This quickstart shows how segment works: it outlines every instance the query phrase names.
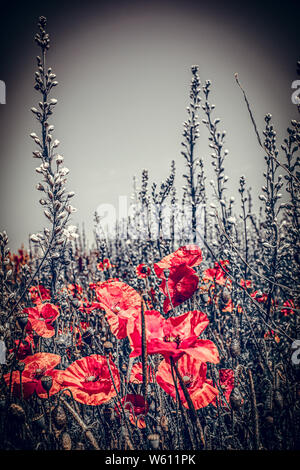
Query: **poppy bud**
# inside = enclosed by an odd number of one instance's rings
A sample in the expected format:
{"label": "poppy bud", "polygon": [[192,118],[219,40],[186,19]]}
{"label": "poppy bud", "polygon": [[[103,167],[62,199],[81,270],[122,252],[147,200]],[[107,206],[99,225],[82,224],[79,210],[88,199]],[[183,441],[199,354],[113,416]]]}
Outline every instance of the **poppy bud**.
{"label": "poppy bud", "polygon": [[239,356],[241,351],[240,350],[240,344],[237,338],[233,338],[231,342],[230,349],[230,353],[232,357],[237,357]]}
{"label": "poppy bud", "polygon": [[92,340],[94,331],[90,328],[88,328],[82,335],[82,339],[85,343],[90,344]]}
{"label": "poppy bud", "polygon": [[232,391],[230,395],[230,403],[233,409],[238,411],[242,404],[242,398],[239,390],[236,386]]}
{"label": "poppy bud", "polygon": [[17,317],[17,321],[21,329],[24,330],[28,322],[28,314],[26,313],[20,313]]}
{"label": "poppy bud", "polygon": [[110,341],[106,341],[103,345],[104,350],[108,353],[109,352],[113,349],[113,345]]}
{"label": "poppy bud", "polygon": [[50,376],[46,375],[41,378],[41,384],[44,389],[47,393],[49,392],[52,386],[53,382],[53,378]]}
{"label": "poppy bud", "polygon": [[153,449],[158,449],[160,440],[160,438],[159,434],[155,433],[156,434],[149,434],[147,437],[148,440],[150,444]]}

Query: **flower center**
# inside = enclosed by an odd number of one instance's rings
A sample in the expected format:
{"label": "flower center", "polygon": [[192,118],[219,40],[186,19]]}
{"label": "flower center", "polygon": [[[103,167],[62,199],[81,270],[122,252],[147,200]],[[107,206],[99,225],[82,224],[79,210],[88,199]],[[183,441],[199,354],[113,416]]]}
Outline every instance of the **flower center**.
{"label": "flower center", "polygon": [[181,342],[180,336],[179,335],[175,336],[169,335],[165,335],[164,337],[164,341],[167,342],[175,342],[177,346],[178,348]]}
{"label": "flower center", "polygon": [[189,376],[183,376],[182,379],[184,383],[187,388],[191,386],[193,382],[193,378]]}
{"label": "flower center", "polygon": [[37,368],[34,373],[34,377],[37,379],[41,379],[39,378],[43,377],[45,370],[43,369]]}
{"label": "flower center", "polygon": [[117,314],[120,312],[121,308],[120,307],[116,305],[116,306],[112,308],[112,311]]}
{"label": "flower center", "polygon": [[96,376],[90,375],[92,376],[87,376],[85,380],[87,381],[85,382],[96,382],[98,380],[98,376]]}

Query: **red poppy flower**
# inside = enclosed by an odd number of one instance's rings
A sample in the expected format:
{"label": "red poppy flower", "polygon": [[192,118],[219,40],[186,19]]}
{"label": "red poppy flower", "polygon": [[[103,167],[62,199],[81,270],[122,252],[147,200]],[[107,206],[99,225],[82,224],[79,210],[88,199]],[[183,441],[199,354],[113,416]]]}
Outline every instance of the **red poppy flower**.
{"label": "red poppy flower", "polygon": [[[226,407],[230,402],[230,394],[234,387],[234,371],[231,369],[220,369],[219,372],[219,385],[220,387],[223,391],[223,397],[220,394],[219,397],[213,401],[213,403],[216,407],[217,401],[218,401],[219,406]],[[223,398],[224,396],[226,401],[225,402]]]}
{"label": "red poppy flower", "polygon": [[264,334],[264,339],[274,339],[276,343],[279,343],[280,341],[280,339],[278,335],[272,330],[268,331]]}
{"label": "red poppy flower", "polygon": [[32,336],[33,335],[29,334],[21,341],[22,340],[15,340],[15,347],[12,349],[10,349],[10,353],[15,352],[17,352],[17,359],[20,360],[24,359],[25,357],[33,354],[35,347],[34,341]]}
{"label": "red poppy flower", "polygon": [[296,312],[292,309],[297,307],[292,299],[288,299],[290,300],[285,301],[283,305],[284,307],[288,307],[290,308],[285,308],[281,309],[281,313],[285,316],[288,316],[295,313]]}
{"label": "red poppy flower", "polygon": [[268,298],[268,295],[260,291],[256,291],[252,293],[249,295],[257,301],[257,302],[262,303],[266,302]]}
{"label": "red poppy flower", "polygon": [[166,297],[164,301],[163,310],[166,314],[172,308],[172,304],[174,308],[190,298],[198,288],[199,277],[192,268],[186,265],[182,265],[178,267],[170,270],[168,281],[163,278],[160,288]]}
{"label": "red poppy flower", "polygon": [[40,336],[45,338],[49,338],[53,336],[55,332],[54,328],[52,324],[56,319],[59,315],[58,307],[50,303],[37,303],[35,308],[28,308],[24,309],[24,313],[28,313],[28,320],[33,330]]}
{"label": "red poppy flower", "polygon": [[203,274],[203,280],[206,282],[211,282],[221,286],[225,285],[227,280],[228,280],[226,275],[224,271],[228,272],[227,266],[229,265],[229,261],[227,260],[220,260],[219,262],[215,262],[214,268],[210,268],[204,271]]}
{"label": "red poppy flower", "polygon": [[[137,362],[139,363],[134,364],[131,370],[131,373],[129,381],[131,383],[139,384],[143,383],[143,381],[142,362]],[[147,366],[147,372],[148,382],[153,382],[153,370],[151,366]]]}
{"label": "red poppy flower", "polygon": [[[142,395],[134,394],[128,394],[120,400],[125,410],[125,412],[129,410],[129,419],[132,424],[142,429],[146,427],[144,416],[149,412],[149,406]],[[119,409],[120,405],[118,404],[115,408],[116,413],[120,416],[120,411]]]}
{"label": "red poppy flower", "polygon": [[103,261],[97,264],[97,269],[101,271],[104,271],[110,268],[115,267],[115,266],[111,264],[108,258],[104,258]]}
{"label": "red poppy flower", "polygon": [[[176,251],[165,257],[159,262],[154,265],[154,269],[157,276],[162,279],[162,282],[160,288],[166,297],[163,309],[166,314],[172,307],[168,296],[170,295],[173,307],[177,306],[192,296],[196,290],[198,286],[199,279],[192,267],[199,265],[202,261],[202,250],[196,245],[188,245],[180,248]],[[167,282],[164,270],[168,270],[169,272],[168,281]]]}
{"label": "red poppy flower", "polygon": [[[62,388],[68,388],[72,393],[75,400],[83,404],[96,406],[107,402],[112,398],[116,396],[116,393],[111,378],[106,357],[100,355],[94,354],[77,360],[70,365],[66,370],[62,372],[59,378],[60,382]],[[110,358],[109,363],[117,390],[119,391],[120,385],[119,373],[117,368]]]}
{"label": "red poppy flower", "polygon": [[67,287],[69,293],[75,298],[81,299],[83,291],[82,287],[80,285],[76,284],[69,284]]}
{"label": "red poppy flower", "polygon": [[44,286],[40,284],[40,285],[30,287],[29,292],[31,299],[33,303],[43,302],[49,300],[51,300],[51,295],[50,290],[45,288]]}
{"label": "red poppy flower", "polygon": [[146,278],[150,275],[151,271],[150,267],[145,264],[141,263],[143,264],[139,264],[136,268],[136,273],[137,277],[142,278],[140,279],[144,279]]}
{"label": "red poppy flower", "polygon": [[[48,353],[37,353],[27,357],[21,361],[26,365],[22,373],[22,386],[24,399],[26,399],[36,392],[40,398],[47,398],[47,393],[40,382],[43,376],[51,376],[53,380],[49,394],[52,395],[56,393],[60,390],[60,386],[58,380],[59,375],[61,371],[53,369],[59,364],[61,358],[59,355]],[[20,373],[17,371],[13,371],[12,376],[12,381],[13,393],[20,396],[21,392],[20,381]],[[8,387],[10,382],[10,372],[4,376],[4,379]]]}
{"label": "red poppy flower", "polygon": [[128,319],[134,317],[135,319],[139,318],[139,314],[141,307],[141,297],[132,287],[122,282],[111,282],[109,283],[105,282],[96,287],[96,294],[100,307],[105,310],[107,320],[110,326],[112,333],[119,339],[125,338],[127,335],[127,325]]}
{"label": "red poppy flower", "polygon": [[252,281],[251,280],[247,280],[241,279],[240,281],[240,285],[245,288],[247,289],[251,288],[252,284]]}
{"label": "red poppy flower", "polygon": [[201,249],[196,245],[188,245],[181,247],[173,253],[172,253],[165,257],[159,262],[154,265],[154,269],[157,276],[163,279],[164,277],[164,270],[167,269],[171,270],[172,268],[176,268],[182,265],[185,265],[191,267],[197,266],[201,263],[203,258]]}
{"label": "red poppy flower", "polygon": [[222,306],[222,312],[230,312],[230,313],[232,312],[234,307],[233,304],[231,297],[226,304]]}
{"label": "red poppy flower", "polygon": [[[206,378],[207,367],[206,363],[204,363],[187,355],[183,355],[177,362],[177,366],[180,374],[186,386],[192,401],[196,409],[202,408],[213,402],[218,394],[218,390],[212,385],[212,380]],[[176,391],[172,374],[171,365],[164,360],[160,363],[156,377],[157,382],[163,389],[167,393],[175,400],[176,398]],[[185,398],[184,393],[178,382],[177,388],[183,405],[188,409],[188,404]]]}
{"label": "red poppy flower", "polygon": [[[199,340],[198,337],[204,330],[209,322],[207,316],[203,313],[199,311],[191,311],[175,317],[164,319],[158,311],[146,311],[145,315],[147,350],[148,354],[161,353],[167,361],[171,356],[176,361],[186,352],[196,358],[204,362],[211,362],[215,363],[219,362],[219,356],[216,346],[210,340]],[[141,326],[140,322],[131,320],[128,325],[128,335],[132,350],[130,356],[135,357],[141,355],[142,350],[141,339]]]}

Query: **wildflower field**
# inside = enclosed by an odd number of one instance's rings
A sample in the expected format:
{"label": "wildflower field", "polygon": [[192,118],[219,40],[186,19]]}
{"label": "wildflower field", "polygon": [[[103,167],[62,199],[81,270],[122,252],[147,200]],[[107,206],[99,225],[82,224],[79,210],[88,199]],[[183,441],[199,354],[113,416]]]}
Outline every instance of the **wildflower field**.
{"label": "wildflower field", "polygon": [[[241,175],[238,188],[239,200],[230,196],[223,162],[229,157],[225,145],[226,135],[211,103],[212,82],[200,80],[199,66],[191,66],[191,80],[182,138],[182,151],[186,172],[175,177],[176,161],[170,162],[170,174],[162,184],[150,184],[148,171],[144,170],[133,190],[134,210],[108,234],[98,213],[94,215],[95,242],[92,248],[87,247],[85,233],[71,222],[77,195],[67,189],[68,162],[59,152],[59,143],[54,130],[57,77],[46,59],[50,43],[46,18],[40,17],[35,38],[39,52],[34,80],[38,103],[30,110],[40,126],[40,133],[31,134],[38,178],[37,191],[40,206],[45,216],[45,225],[15,254],[8,249],[9,234],[0,232],[0,338],[7,351],[0,367],[0,448],[6,450],[299,450],[300,429],[299,232],[299,162],[300,122],[293,120],[288,124],[284,141],[278,142],[270,113],[266,115],[264,129],[258,129],[246,91],[236,74],[237,91],[249,114],[249,127],[264,155],[264,183],[259,200],[254,203],[249,182]],[[211,155],[200,157],[196,151],[201,127],[201,138],[208,138]],[[206,169],[212,164],[214,178],[207,182]]]}

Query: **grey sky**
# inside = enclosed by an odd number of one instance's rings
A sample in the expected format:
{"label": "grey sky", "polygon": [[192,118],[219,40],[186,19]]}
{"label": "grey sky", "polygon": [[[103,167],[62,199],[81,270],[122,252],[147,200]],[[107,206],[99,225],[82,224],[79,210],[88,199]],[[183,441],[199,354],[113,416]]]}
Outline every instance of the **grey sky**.
{"label": "grey sky", "polygon": [[[7,229],[11,248],[16,250],[29,234],[43,229],[44,219],[38,200],[40,195],[35,188],[40,176],[34,170],[38,162],[31,157],[34,146],[28,134],[39,129],[29,108],[36,105],[39,97],[33,89],[33,75],[36,68],[35,58],[39,51],[33,41],[38,16],[42,14],[48,17],[48,30],[52,41],[48,60],[58,78],[59,86],[54,89],[53,96],[58,99],[53,120],[55,135],[62,143],[58,151],[64,155],[66,167],[70,168],[68,188],[77,192],[72,204],[79,209],[73,218],[74,223],[85,223],[88,234],[92,239],[93,213],[101,203],[117,204],[119,195],[131,195],[133,175],[140,176],[143,168],[149,168],[151,179],[160,182],[169,172],[171,160],[175,159],[177,170],[176,183],[179,188],[184,184],[182,178],[183,160],[180,154],[182,127],[186,114],[191,76],[190,65],[199,64],[202,83],[209,78],[212,82],[212,101],[216,106],[215,117],[221,118],[221,130],[227,130],[227,147],[229,151],[225,172],[230,176],[230,193],[236,195],[239,176],[244,174],[257,195],[262,181],[263,155],[258,146],[241,93],[234,80],[234,73],[238,72],[241,81],[248,93],[259,126],[263,126],[263,117],[268,111],[272,114],[281,139],[290,119],[296,116],[295,106],[291,102],[291,82],[296,79],[297,43],[296,38],[297,30],[291,1],[282,12],[274,3],[274,11],[261,7],[217,4],[205,6],[204,2],[141,2],[117,2],[105,6],[75,2],[71,12],[63,1],[60,9],[34,8],[24,15],[21,28],[15,31],[13,40],[5,42],[2,57],[0,79],[5,80],[7,88],[7,105],[0,105],[1,203],[0,211],[1,230]],[[206,128],[200,126],[199,153],[204,159],[209,181],[211,172]],[[14,17],[12,10],[8,14],[7,19]]]}

